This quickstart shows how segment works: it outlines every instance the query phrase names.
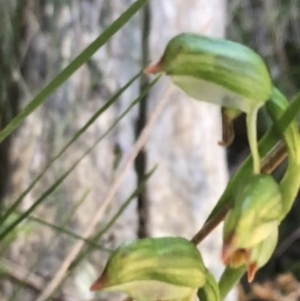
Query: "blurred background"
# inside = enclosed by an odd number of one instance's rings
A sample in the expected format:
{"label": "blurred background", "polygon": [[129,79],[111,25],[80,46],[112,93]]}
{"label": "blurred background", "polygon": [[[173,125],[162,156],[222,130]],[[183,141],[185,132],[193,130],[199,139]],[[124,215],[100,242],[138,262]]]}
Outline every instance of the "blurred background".
{"label": "blurred background", "polygon": [[[275,84],[290,100],[300,88],[300,0],[150,0],[116,34],[69,79],[24,121],[11,136],[0,144],[0,189],[1,217],[5,216],[7,208],[20,199],[19,205],[0,226],[0,237],[19,216],[38,202],[34,210],[0,242],[0,300],[121,300],[119,296],[91,293],[88,288],[102,270],[110,251],[126,241],[149,236],[178,235],[190,238],[198,231],[225,188],[228,180],[249,153],[244,115],[235,121],[236,137],[233,144],[226,150],[217,145],[221,135],[220,109],[212,105],[191,100],[163,77],[147,94],[143,93],[151,79],[139,76],[119,98],[85,128],[87,121],[102,107],[134,76],[147,65],[159,59],[169,39],[180,32],[190,31],[234,40],[254,49],[265,59]],[[129,0],[0,0],[0,129],[4,128],[14,116],[32,100],[35,95],[135,1]],[[250,287],[244,280],[227,300],[300,300],[300,203],[296,201],[292,210],[281,226],[279,243],[272,259],[257,275],[254,283]],[[218,277],[223,269],[220,259],[221,231],[220,226],[200,246],[207,266]],[[119,187],[113,188],[134,149],[136,141],[159,105],[164,102],[145,142],[134,163],[128,167]],[[263,108],[259,115],[258,130],[260,137],[270,127],[271,122]],[[93,235],[80,246],[85,230],[99,210],[98,223],[93,229]],[[92,151],[85,155],[85,151],[105,134],[105,138]],[[284,163],[273,175],[279,180],[284,170]],[[84,159],[69,172],[75,161],[84,154]],[[117,124],[113,124],[125,110],[129,112]],[[139,103],[131,104],[140,95]],[[149,175],[156,165],[156,171]]]}

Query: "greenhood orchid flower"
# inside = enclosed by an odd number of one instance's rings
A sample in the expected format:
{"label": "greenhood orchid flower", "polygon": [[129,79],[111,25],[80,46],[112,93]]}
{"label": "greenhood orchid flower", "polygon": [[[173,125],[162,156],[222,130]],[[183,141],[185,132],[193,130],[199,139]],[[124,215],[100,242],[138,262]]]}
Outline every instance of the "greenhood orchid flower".
{"label": "greenhood orchid flower", "polygon": [[[214,296],[214,301],[219,300],[216,282],[204,265],[202,258],[196,246],[184,238],[168,237],[162,238],[150,238],[138,240],[128,244],[120,246],[110,257],[102,274],[90,288],[93,291],[106,291],[121,292],[138,301],[147,300],[194,300],[197,294],[199,288],[206,287],[204,292]],[[216,290],[212,295],[212,289]]]}
{"label": "greenhood orchid flower", "polygon": [[279,218],[281,214],[282,206],[282,199],[279,186],[275,180],[269,175],[252,175],[248,180],[246,184],[241,186],[238,190],[233,207],[229,212],[224,222],[223,235],[223,241],[222,259],[225,264],[229,264],[233,267],[237,267],[245,263],[248,271],[248,280],[252,281],[257,270],[265,264],[271,256],[276,246],[278,234]]}
{"label": "greenhood orchid flower", "polygon": [[[257,174],[260,172],[260,158],[258,153],[256,124],[258,111],[267,101],[271,95],[272,87],[271,80],[266,65],[259,55],[249,48],[243,45],[226,40],[208,37],[191,33],[182,33],[170,40],[159,62],[145,69],[146,74],[164,73],[170,77],[174,84],[180,88],[190,96],[195,99],[212,103],[225,107],[225,116],[227,120],[223,125],[230,126],[231,120],[239,116],[242,111],[246,113],[247,132],[249,144],[253,158],[253,172]],[[229,138],[225,138],[224,145],[229,144],[233,137],[233,132],[229,130]],[[227,112],[227,109],[232,110],[236,110],[234,114]]]}
{"label": "greenhood orchid flower", "polygon": [[274,251],[277,244],[278,238],[278,227],[276,226],[268,237],[258,244],[256,246],[245,249],[242,248],[233,250],[231,254],[225,254],[224,249],[223,250],[223,260],[224,264],[229,265],[234,268],[237,268],[243,265],[246,265],[248,282],[252,282],[258,269],[264,266],[268,261],[271,257]]}

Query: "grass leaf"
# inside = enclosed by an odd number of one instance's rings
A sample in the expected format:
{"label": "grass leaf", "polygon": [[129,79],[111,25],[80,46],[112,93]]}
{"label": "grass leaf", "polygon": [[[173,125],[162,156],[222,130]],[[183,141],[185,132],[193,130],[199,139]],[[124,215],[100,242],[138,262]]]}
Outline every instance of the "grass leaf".
{"label": "grass leaf", "polygon": [[13,222],[5,229],[0,233],[0,241],[6,237],[15,227],[32,213],[51,193],[55,191],[55,190],[64,180],[77,166],[85,157],[87,155],[92,151],[101,140],[107,136],[107,135],[120,121],[132,108],[134,106],[143,98],[156,83],[160,77],[159,76],[151,82],[143,91],[128,107],[113,123],[107,131],[89,148],[87,150],[80,158],[76,160],[74,164],[62,175],[58,179],[55,183],[44,192],[41,197],[36,200],[31,207],[27,210],[18,218]]}
{"label": "grass leaf", "polygon": [[0,143],[6,138],[39,106],[60,86],[74,73],[94,55],[106,42],[128,22],[149,0],[137,0],[115,21],[101,33],[97,39],[93,42],[84,50],[64,69],[47,85],[43,88],[33,100],[19,113],[14,117],[0,133]]}
{"label": "grass leaf", "polygon": [[14,212],[21,203],[24,198],[38,182],[44,175],[52,165],[71,145],[74,142],[92,125],[97,118],[101,116],[101,114],[105,112],[112,104],[116,102],[123,93],[141,74],[141,71],[131,79],[115,94],[98,110],[96,112],[86,123],[80,130],[75,133],[75,134],[65,146],[50,160],[40,173],[24,191],[20,195],[6,211],[2,215],[0,221],[0,225],[5,222],[12,212]]}

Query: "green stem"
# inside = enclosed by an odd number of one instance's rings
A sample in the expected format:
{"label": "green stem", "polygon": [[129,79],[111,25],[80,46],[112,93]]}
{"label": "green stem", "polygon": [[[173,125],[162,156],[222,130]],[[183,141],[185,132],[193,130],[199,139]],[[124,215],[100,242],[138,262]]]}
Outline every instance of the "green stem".
{"label": "green stem", "polygon": [[274,123],[278,136],[282,137],[284,141],[288,154],[288,165],[286,171],[282,180],[280,183],[280,188],[282,197],[283,209],[282,209],[280,221],[285,218],[285,217],[290,210],[298,193],[299,189],[300,177],[300,138],[296,118],[291,119],[291,122],[284,132],[277,128],[277,121],[282,115],[288,106],[288,102],[283,94],[278,90],[274,87],[272,95],[272,99],[267,103],[267,109]]}
{"label": "green stem", "polygon": [[259,174],[261,169],[260,157],[258,149],[257,134],[257,116],[259,107],[254,107],[251,111],[247,113],[246,119],[247,127],[247,135],[249,140],[249,144],[253,160],[253,173],[255,174]]}
{"label": "green stem", "polygon": [[245,266],[235,269],[231,268],[227,266],[222,275],[220,279],[218,284],[220,293],[220,300],[223,300],[237,283],[239,281],[246,271]]}

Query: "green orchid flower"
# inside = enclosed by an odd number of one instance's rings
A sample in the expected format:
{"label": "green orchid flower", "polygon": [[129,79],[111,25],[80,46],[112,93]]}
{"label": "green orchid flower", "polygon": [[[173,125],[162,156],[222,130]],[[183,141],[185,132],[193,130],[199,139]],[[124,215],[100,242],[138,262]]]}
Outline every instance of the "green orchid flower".
{"label": "green orchid flower", "polygon": [[272,83],[266,65],[258,54],[246,46],[226,40],[207,37],[201,35],[190,33],[183,33],[170,40],[159,62],[156,64],[145,69],[146,74],[164,73],[170,77],[174,84],[180,88],[190,96],[195,99],[216,104],[224,107],[223,124],[224,128],[223,139],[223,145],[227,145],[233,140],[233,132],[231,129],[231,122],[244,111],[246,114],[247,132],[249,144],[253,158],[253,172],[257,174],[260,172],[260,160],[257,143],[257,134],[256,127],[258,110],[266,103],[270,96],[272,91]]}
{"label": "green orchid flower", "polygon": [[262,175],[252,175],[247,181],[245,185],[240,186],[235,197],[233,208],[229,211],[224,222],[223,235],[223,240],[222,259],[225,265],[229,264],[233,267],[238,267],[243,264],[246,264],[248,273],[248,280],[252,281],[257,270],[261,267],[268,261],[272,254],[276,245],[278,234],[278,229],[282,208],[282,197],[279,185],[270,175]]}
{"label": "green orchid flower", "polygon": [[233,268],[238,268],[243,265],[245,265],[247,270],[247,274],[248,282],[252,282],[255,276],[257,271],[267,263],[271,257],[274,251],[277,244],[278,238],[278,227],[274,226],[273,230],[268,237],[256,245],[252,247],[246,248],[232,248],[229,254],[227,250],[228,246],[225,245],[223,249],[222,258],[225,265],[229,265]]}
{"label": "green orchid flower", "polygon": [[147,300],[195,300],[196,295],[199,288],[203,288],[200,295],[214,297],[209,300],[215,301],[219,300],[218,288],[215,279],[205,267],[200,253],[196,246],[184,238],[170,237],[162,238],[150,238],[138,240],[128,244],[120,246],[110,257],[102,274],[90,288],[93,291],[123,292],[133,299],[140,301]]}

